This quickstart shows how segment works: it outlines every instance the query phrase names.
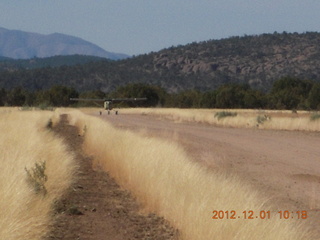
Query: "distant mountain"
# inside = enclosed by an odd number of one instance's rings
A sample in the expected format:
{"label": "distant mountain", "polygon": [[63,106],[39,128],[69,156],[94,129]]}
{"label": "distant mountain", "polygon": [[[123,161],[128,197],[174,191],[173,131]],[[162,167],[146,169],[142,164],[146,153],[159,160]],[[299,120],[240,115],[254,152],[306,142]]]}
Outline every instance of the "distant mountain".
{"label": "distant mountain", "polygon": [[76,55],[74,54],[96,56],[116,60],[123,59],[129,57],[128,55],[117,53],[108,52],[96,45],[80,38],[57,33],[46,35],[15,30],[9,30],[4,28],[0,28],[0,56],[18,59],[42,58],[60,55]]}

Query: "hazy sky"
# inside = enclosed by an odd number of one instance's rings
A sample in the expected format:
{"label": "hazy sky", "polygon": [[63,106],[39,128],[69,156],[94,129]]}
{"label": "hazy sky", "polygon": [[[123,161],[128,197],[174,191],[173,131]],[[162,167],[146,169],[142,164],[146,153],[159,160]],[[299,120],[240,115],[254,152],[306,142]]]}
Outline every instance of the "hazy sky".
{"label": "hazy sky", "polygon": [[56,32],[76,36],[96,44],[108,51],[125,53],[129,55],[146,53],[181,44],[182,45],[196,41],[225,38],[232,36],[279,32],[292,32],[320,31],[320,0],[314,0],[174,0],[0,0],[0,27],[11,29],[48,34]]}

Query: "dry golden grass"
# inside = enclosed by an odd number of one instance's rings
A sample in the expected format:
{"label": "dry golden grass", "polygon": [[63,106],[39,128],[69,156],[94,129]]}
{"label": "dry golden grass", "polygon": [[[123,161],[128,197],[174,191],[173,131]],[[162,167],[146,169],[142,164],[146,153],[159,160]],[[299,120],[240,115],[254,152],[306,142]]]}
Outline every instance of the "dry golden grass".
{"label": "dry golden grass", "polygon": [[[290,111],[255,110],[231,109],[172,109],[150,108],[141,109],[122,109],[120,113],[133,114],[153,115],[179,122],[180,121],[184,121],[204,123],[227,127],[255,128],[281,130],[293,130],[316,131],[320,131],[320,120],[310,121],[311,112],[301,111],[294,113]],[[218,119],[215,114],[223,111],[237,113],[237,116]],[[260,124],[257,119],[259,117],[263,119],[266,115],[267,120]]]}
{"label": "dry golden grass", "polygon": [[279,240],[312,239],[306,229],[301,226],[301,220],[290,220],[281,219],[275,212],[271,213],[271,219],[212,219],[212,211],[217,210],[229,211],[234,210],[240,217],[242,212],[251,210],[257,213],[261,210],[269,210],[273,209],[268,200],[261,197],[258,192],[240,181],[236,176],[218,172],[212,172],[190,160],[182,148],[173,143],[154,138],[143,137],[128,131],[116,129],[109,124],[97,118],[86,115],[79,112],[70,113],[70,121],[80,129],[85,138],[85,151],[94,156],[96,165],[107,171],[125,188],[129,189],[149,211],[153,211],[169,220],[172,224],[180,230],[181,238],[187,240],[219,239],[228,240],[233,239],[239,240],[262,239]]}
{"label": "dry golden grass", "polygon": [[[58,118],[53,112],[21,111],[17,109],[7,109],[0,109],[0,162],[1,166],[0,171],[0,239],[10,240],[41,239],[48,232],[51,220],[51,213],[54,201],[59,198],[66,189],[70,185],[75,167],[73,156],[67,151],[62,141],[55,136],[50,130],[46,129],[50,118],[54,124]],[[38,192],[28,174],[26,168],[31,174],[37,163],[40,164],[45,162],[46,166],[44,173],[47,177],[47,181],[42,182],[44,188]]]}

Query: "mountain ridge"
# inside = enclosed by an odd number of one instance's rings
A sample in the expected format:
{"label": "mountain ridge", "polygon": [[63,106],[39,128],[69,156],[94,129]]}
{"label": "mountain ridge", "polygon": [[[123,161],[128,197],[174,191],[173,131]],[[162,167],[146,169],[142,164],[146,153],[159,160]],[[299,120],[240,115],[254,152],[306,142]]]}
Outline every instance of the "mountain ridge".
{"label": "mountain ridge", "polygon": [[28,59],[36,57],[41,58],[50,57],[60,55],[87,55],[108,58],[108,59],[117,60],[129,57],[127,54],[109,52],[90,42],[77,37],[59,33],[54,33],[46,35],[43,34],[27,32],[19,30],[11,30],[0,27],[0,56],[18,59]]}

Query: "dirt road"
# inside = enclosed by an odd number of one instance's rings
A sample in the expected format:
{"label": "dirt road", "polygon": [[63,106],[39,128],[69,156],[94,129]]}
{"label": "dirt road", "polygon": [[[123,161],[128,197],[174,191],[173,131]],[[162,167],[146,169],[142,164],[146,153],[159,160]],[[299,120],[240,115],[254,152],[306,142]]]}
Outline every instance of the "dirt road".
{"label": "dirt road", "polygon": [[269,201],[280,211],[288,210],[295,211],[307,210],[308,217],[305,221],[314,229],[318,229],[320,222],[320,133],[296,132],[251,129],[221,128],[203,124],[193,123],[176,123],[150,116],[121,114],[117,116],[113,115],[106,115],[101,117],[117,127],[133,130],[148,136],[154,136],[164,138],[178,142],[191,155],[193,160],[201,163],[210,168],[220,169],[228,174],[237,174],[246,182],[254,186]]}
{"label": "dirt road", "polygon": [[92,159],[86,155],[82,150],[83,137],[79,136],[76,128],[67,124],[66,116],[62,116],[61,121],[53,130],[57,136],[62,138],[68,148],[74,155],[79,168],[78,173],[75,177],[75,182],[71,188],[55,206],[55,221],[51,231],[45,239],[48,240],[115,240],[174,240],[178,239],[178,232],[170,226],[166,220],[154,214],[145,214],[141,213],[141,207],[135,200],[129,192],[119,187],[117,183],[110,177],[108,173],[92,168]]}

